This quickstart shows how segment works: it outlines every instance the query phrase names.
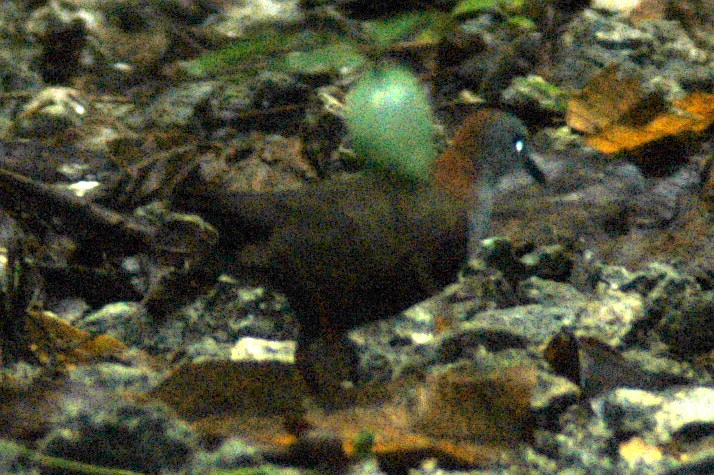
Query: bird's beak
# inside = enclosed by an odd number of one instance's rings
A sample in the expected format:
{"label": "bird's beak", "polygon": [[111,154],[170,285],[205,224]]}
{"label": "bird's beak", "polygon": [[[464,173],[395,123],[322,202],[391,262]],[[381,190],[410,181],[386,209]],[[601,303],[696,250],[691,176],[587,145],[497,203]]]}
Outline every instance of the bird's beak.
{"label": "bird's beak", "polygon": [[529,152],[525,160],[525,167],[526,171],[530,174],[532,178],[536,180],[539,184],[544,185],[546,184],[546,177],[537,164],[534,158],[534,152]]}

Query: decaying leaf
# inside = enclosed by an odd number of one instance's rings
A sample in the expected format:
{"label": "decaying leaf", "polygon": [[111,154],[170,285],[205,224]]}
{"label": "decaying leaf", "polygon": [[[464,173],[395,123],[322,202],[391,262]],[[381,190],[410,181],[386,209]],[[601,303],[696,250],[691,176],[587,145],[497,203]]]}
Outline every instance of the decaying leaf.
{"label": "decaying leaf", "polygon": [[544,351],[544,356],[556,373],[569,379],[582,388],[583,398],[590,398],[617,387],[625,387],[652,390],[662,389],[675,384],[686,384],[688,380],[682,377],[651,373],[628,361],[616,350],[594,338],[586,337],[576,337],[569,329],[564,329],[552,338]]}
{"label": "decaying leaf", "polygon": [[451,439],[489,443],[503,443],[507,444],[528,438],[530,426],[530,399],[532,390],[536,383],[536,375],[534,369],[521,366],[513,366],[488,375],[476,374],[470,370],[464,371],[449,370],[441,374],[428,376],[425,384],[418,387],[417,392],[419,401],[415,414],[411,417],[413,427],[423,434],[442,439]]}
{"label": "decaying leaf", "polygon": [[581,91],[574,94],[569,102],[566,117],[566,124],[573,129],[589,135],[595,134],[628,116],[644,101],[645,95],[640,85],[641,79],[633,75],[626,75],[621,72],[618,64],[614,63],[609,65],[591,78],[587,86]]}
{"label": "decaying leaf", "polygon": [[672,111],[660,114],[643,126],[635,126],[624,123],[619,123],[604,129],[599,133],[587,139],[589,144],[604,153],[615,153],[630,150],[634,150],[668,137],[686,137],[686,134],[698,134],[709,128],[714,122],[714,95],[700,92],[695,92],[682,99],[674,102]]}
{"label": "decaying leaf", "polygon": [[520,366],[485,375],[470,367],[451,368],[429,377],[423,382],[402,380],[389,384],[369,384],[355,390],[348,398],[356,402],[343,409],[324,410],[301,402],[310,396],[293,365],[273,362],[212,362],[186,365],[169,377],[152,395],[167,402],[194,421],[194,427],[213,441],[236,434],[257,446],[268,459],[304,465],[328,462],[334,467],[359,457],[365,434],[369,435],[372,452],[384,467],[406,469],[428,458],[436,458],[444,467],[464,467],[487,466],[507,458],[518,443],[529,439],[531,431],[530,397],[536,382],[536,373],[533,368]]}
{"label": "decaying leaf", "polygon": [[249,414],[253,416],[272,416],[276,414],[301,413],[302,399],[308,392],[294,365],[280,362],[226,361],[206,361],[185,364],[176,369],[158,388],[152,392],[152,396],[164,401],[173,407],[182,415],[191,421],[208,415],[233,414]]}
{"label": "decaying leaf", "polygon": [[593,77],[587,86],[570,100],[566,117],[567,124],[572,128],[586,134],[588,143],[601,152],[611,154],[626,151],[636,151],[667,138],[685,138],[690,134],[698,134],[709,128],[714,122],[714,95],[702,92],[694,92],[682,99],[667,104],[658,94],[644,92],[639,77],[623,74],[616,63],[607,67]]}
{"label": "decaying leaf", "polygon": [[79,364],[118,355],[127,348],[123,343],[110,335],[105,334],[94,336],[85,331],[73,326],[63,319],[49,312],[30,310],[29,314],[30,318],[28,322],[29,330],[29,339],[34,342],[33,349],[36,355],[41,361],[56,360],[62,361],[68,364]]}

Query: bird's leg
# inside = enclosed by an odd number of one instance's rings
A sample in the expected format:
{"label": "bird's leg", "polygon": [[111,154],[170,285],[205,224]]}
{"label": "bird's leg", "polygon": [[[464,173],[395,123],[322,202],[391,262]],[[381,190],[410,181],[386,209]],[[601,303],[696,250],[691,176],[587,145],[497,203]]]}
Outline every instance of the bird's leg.
{"label": "bird's leg", "polygon": [[335,408],[342,407],[350,402],[349,392],[344,385],[345,381],[352,379],[351,374],[356,366],[356,356],[346,341],[346,334],[344,330],[336,328],[333,322],[336,316],[328,314],[324,306],[319,304],[318,298],[317,312],[319,329],[315,332],[313,328],[307,331],[302,327],[299,335],[295,359],[296,365],[308,387],[312,390],[313,395],[327,408]]}
{"label": "bird's leg", "polygon": [[480,184],[474,188],[473,195],[474,193],[473,205],[469,212],[468,258],[470,260],[478,257],[480,246],[480,241],[486,237],[491,221],[492,213],[496,198],[496,186],[492,184],[489,180],[482,180]]}

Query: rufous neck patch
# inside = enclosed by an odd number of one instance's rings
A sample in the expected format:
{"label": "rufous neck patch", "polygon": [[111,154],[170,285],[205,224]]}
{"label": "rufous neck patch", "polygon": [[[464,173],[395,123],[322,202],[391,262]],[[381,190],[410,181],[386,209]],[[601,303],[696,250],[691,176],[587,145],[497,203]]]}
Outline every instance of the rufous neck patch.
{"label": "rufous neck patch", "polygon": [[433,177],[437,186],[451,195],[456,199],[464,203],[471,200],[473,187],[480,174],[479,167],[488,144],[486,139],[487,131],[493,128],[493,121],[498,120],[499,113],[486,109],[482,109],[473,113],[466,118],[456,133],[452,143],[434,163]]}

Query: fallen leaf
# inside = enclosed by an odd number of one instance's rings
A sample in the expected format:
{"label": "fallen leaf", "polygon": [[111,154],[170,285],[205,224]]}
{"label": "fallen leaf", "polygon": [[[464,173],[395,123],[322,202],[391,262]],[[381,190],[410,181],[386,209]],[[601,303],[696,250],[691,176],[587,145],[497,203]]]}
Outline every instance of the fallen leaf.
{"label": "fallen leaf", "polygon": [[714,95],[701,92],[695,92],[678,101],[673,102],[673,110],[660,114],[643,126],[635,126],[624,123],[614,124],[587,138],[588,144],[604,153],[614,153],[639,149],[647,145],[666,138],[677,137],[683,137],[687,134],[698,134],[709,128],[714,122]]}
{"label": "fallen leaf", "polygon": [[271,362],[209,362],[186,365],[174,372],[152,395],[163,400],[194,421],[194,427],[215,443],[225,437],[238,435],[258,447],[267,459],[309,467],[327,462],[332,467],[340,466],[359,457],[366,433],[372,441],[371,450],[382,466],[404,470],[417,465],[426,458],[436,458],[443,467],[467,467],[490,466],[508,457],[517,443],[529,440],[531,431],[530,396],[537,379],[533,368],[519,366],[484,375],[472,368],[460,366],[429,376],[426,381],[402,380],[390,384],[372,383],[353,390],[347,398],[354,403],[345,408],[329,410],[302,404],[308,393],[293,365]]}
{"label": "fallen leaf", "polygon": [[488,443],[509,443],[527,439],[530,426],[530,397],[536,382],[536,375],[534,369],[521,366],[514,366],[486,375],[476,374],[470,371],[456,371],[452,370],[436,375],[430,375],[424,384],[417,389],[419,403],[415,414],[411,417],[413,427],[423,434],[442,439],[477,441]]}
{"label": "fallen leaf", "polygon": [[618,64],[611,64],[594,76],[583,90],[573,95],[569,103],[565,121],[572,129],[585,133],[588,144],[603,153],[611,154],[626,151],[639,151],[650,145],[659,143],[664,139],[687,139],[692,134],[699,134],[714,125],[714,95],[703,92],[694,92],[680,100],[668,104],[658,94],[646,92],[641,85],[641,77],[623,72]]}
{"label": "fallen leaf", "polygon": [[645,21],[659,20],[663,20],[667,18],[668,10],[670,7],[669,3],[665,0],[641,0],[630,13],[629,17],[634,27],[637,27]]}
{"label": "fallen leaf", "polygon": [[275,361],[256,362],[252,361],[207,361],[183,364],[175,370],[152,392],[151,396],[162,400],[174,408],[180,414],[190,420],[196,420],[207,416],[245,414],[251,417],[268,417],[279,415],[293,414],[298,418],[302,412],[302,398],[309,394],[305,384],[294,365]]}
{"label": "fallen leaf", "polygon": [[113,336],[105,334],[94,336],[83,330],[75,327],[65,320],[50,312],[30,310],[28,324],[29,340],[34,342],[32,350],[41,361],[60,360],[67,364],[81,364],[118,355],[127,349],[125,345]]}
{"label": "fallen leaf", "polygon": [[628,361],[616,350],[594,338],[588,337],[576,337],[569,329],[564,329],[551,339],[544,351],[544,357],[556,373],[569,379],[580,387],[584,398],[589,398],[618,387],[625,387],[649,390],[659,390],[673,385],[689,383],[686,378],[673,375],[667,375],[647,372],[634,363]]}
{"label": "fallen leaf", "polygon": [[568,109],[566,113],[566,122],[569,127],[577,131],[587,134],[594,134],[630,115],[642,104],[646,96],[640,85],[641,79],[633,75],[623,74],[618,63],[612,63],[593,76],[584,89],[574,94],[568,104]]}

